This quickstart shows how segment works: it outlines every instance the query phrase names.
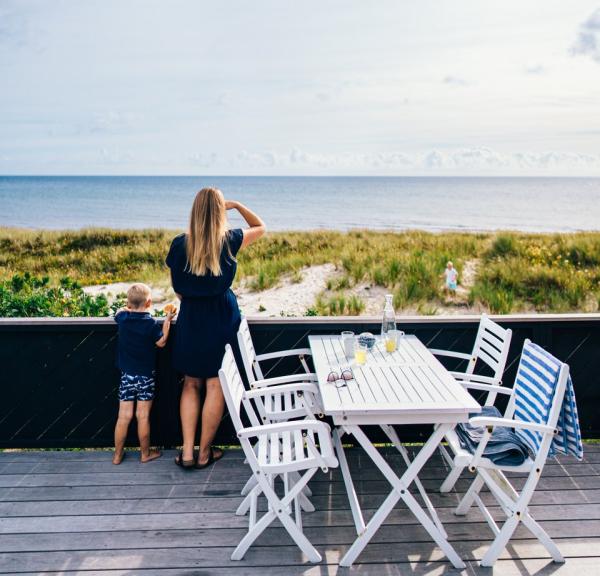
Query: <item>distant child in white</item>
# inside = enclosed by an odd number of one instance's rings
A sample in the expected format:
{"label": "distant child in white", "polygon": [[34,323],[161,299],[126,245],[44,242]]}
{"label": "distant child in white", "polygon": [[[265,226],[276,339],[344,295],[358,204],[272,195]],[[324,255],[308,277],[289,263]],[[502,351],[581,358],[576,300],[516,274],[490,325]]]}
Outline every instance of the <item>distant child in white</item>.
{"label": "distant child in white", "polygon": [[448,261],[446,268],[444,272],[446,289],[452,293],[456,292],[458,279],[458,274],[456,270],[453,265],[452,261]]}

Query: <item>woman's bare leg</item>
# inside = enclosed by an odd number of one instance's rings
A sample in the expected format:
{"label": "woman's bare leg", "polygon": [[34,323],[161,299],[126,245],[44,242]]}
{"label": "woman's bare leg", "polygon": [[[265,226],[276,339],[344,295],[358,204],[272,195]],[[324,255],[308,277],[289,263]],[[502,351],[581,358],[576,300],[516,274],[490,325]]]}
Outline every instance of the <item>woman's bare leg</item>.
{"label": "woman's bare leg", "polygon": [[182,427],[183,441],[183,460],[189,461],[194,459],[194,449],[197,425],[200,411],[200,387],[203,379],[191,377],[186,375],[184,378],[184,383],[180,403],[180,414]]}
{"label": "woman's bare leg", "polygon": [[202,412],[202,425],[200,445],[200,452],[198,458],[198,464],[205,464],[208,460],[210,456],[210,448],[222,418],[224,411],[224,398],[218,376],[206,379],[206,396]]}

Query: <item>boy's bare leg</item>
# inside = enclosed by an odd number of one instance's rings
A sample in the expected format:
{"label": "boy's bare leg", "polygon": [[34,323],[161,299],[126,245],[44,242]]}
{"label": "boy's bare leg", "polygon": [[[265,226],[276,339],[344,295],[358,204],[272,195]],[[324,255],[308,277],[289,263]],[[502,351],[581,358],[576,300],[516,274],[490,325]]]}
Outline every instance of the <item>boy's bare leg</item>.
{"label": "boy's bare leg", "polygon": [[120,401],[119,406],[119,412],[114,434],[115,438],[115,453],[112,461],[116,466],[122,462],[124,455],[124,446],[129,426],[133,416],[134,408],[134,401]]}
{"label": "boy's bare leg", "polygon": [[180,413],[182,428],[183,442],[182,459],[186,461],[192,461],[194,458],[194,449],[197,425],[200,411],[200,387],[203,379],[191,377],[186,375],[184,378],[184,383],[180,403]]}
{"label": "boy's bare leg", "polygon": [[202,465],[208,461],[210,456],[211,445],[221,421],[224,411],[224,398],[219,378],[215,377],[206,379],[206,396],[202,412],[202,427],[200,445],[200,452],[198,456],[198,464]]}
{"label": "boy's bare leg", "polygon": [[149,417],[153,400],[145,400],[147,401],[137,400],[136,413],[138,435],[140,446],[140,450],[141,454],[140,458],[142,463],[145,463],[160,457],[162,452],[150,449],[150,426]]}

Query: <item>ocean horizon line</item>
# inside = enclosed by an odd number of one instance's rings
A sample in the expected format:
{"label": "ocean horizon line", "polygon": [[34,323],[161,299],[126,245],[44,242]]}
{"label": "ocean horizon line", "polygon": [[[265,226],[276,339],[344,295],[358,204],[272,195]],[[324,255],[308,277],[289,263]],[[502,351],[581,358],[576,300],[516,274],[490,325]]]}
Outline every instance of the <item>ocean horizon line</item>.
{"label": "ocean horizon line", "polygon": [[0,174],[0,178],[244,178],[253,179],[258,178],[262,179],[279,178],[332,179],[355,178],[366,179],[438,179],[442,180],[453,179],[522,179],[526,180],[545,179],[562,179],[566,180],[581,179],[593,179],[600,180],[600,175],[567,175],[529,174],[525,175],[517,174],[406,174],[269,174]]}

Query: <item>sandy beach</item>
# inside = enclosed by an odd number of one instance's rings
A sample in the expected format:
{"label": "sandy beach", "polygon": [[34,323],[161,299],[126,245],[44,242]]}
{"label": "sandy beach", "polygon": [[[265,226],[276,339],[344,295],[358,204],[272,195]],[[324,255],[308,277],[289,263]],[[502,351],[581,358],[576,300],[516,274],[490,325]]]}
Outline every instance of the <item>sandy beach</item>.
{"label": "sandy beach", "polygon": [[[246,316],[259,317],[305,316],[314,305],[318,297],[326,298],[334,292],[327,289],[329,282],[342,276],[334,264],[325,264],[304,268],[294,275],[286,275],[273,287],[260,291],[252,290],[249,280],[243,280],[234,291],[237,297],[240,309]],[[446,298],[443,302],[425,311],[430,314],[451,314],[480,313],[485,310],[479,305],[468,306],[468,292],[473,283],[478,262],[474,260],[465,264],[463,283],[457,289],[455,294]],[[389,291],[386,288],[362,281],[352,289],[352,293],[360,298],[365,307],[359,315],[368,316],[378,315],[382,311],[386,295]],[[120,282],[108,284],[89,286],[82,288],[86,293],[93,296],[104,295],[112,302],[124,296],[132,283]],[[169,303],[177,303],[177,299],[171,287],[151,285],[153,306],[157,310],[161,310]],[[411,306],[396,311],[401,314],[411,315],[424,313],[423,307]]]}

